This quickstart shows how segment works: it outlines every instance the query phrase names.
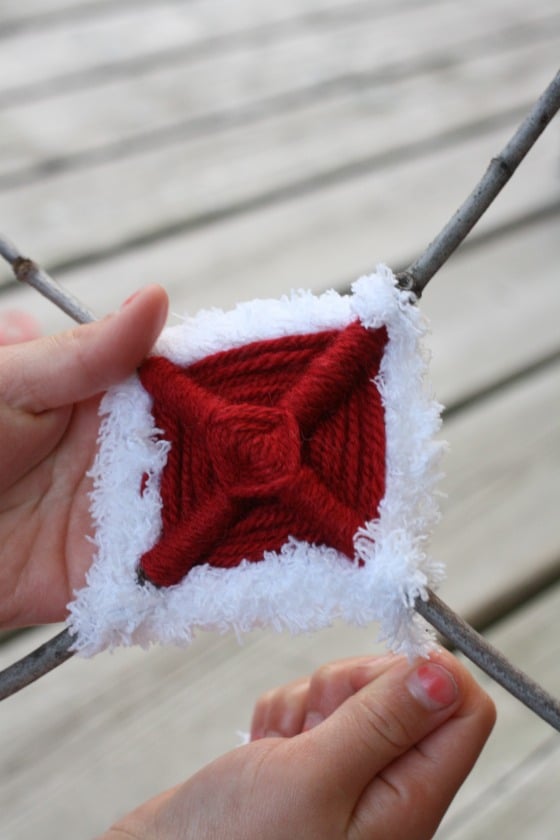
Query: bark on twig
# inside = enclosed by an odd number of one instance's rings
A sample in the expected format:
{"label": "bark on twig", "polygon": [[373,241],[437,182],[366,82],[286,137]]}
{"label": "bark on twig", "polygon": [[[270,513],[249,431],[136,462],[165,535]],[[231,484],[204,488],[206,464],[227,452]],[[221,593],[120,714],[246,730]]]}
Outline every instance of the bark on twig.
{"label": "bark on twig", "polygon": [[412,291],[419,297],[430,280],[462,242],[500,192],[556,113],[560,107],[560,70],[499,155],[493,158],[486,172],[472,192],[450,220],[422,254],[406,269],[396,276],[401,288]]}
{"label": "bark on twig", "polygon": [[[418,298],[431,278],[459,245],[495,198],[560,107],[560,71],[499,156],[493,160],[480,182],[458,211],[421,256],[397,277],[400,286],[415,293]],[[560,703],[510,662],[433,593],[429,590],[427,600],[417,599],[414,608],[446,638],[508,691],[560,732]],[[0,700],[14,693],[45,674],[72,656],[73,635],[66,630],[0,673]],[[92,313],[64,290],[32,261],[22,257],[15,246],[0,236],[0,253],[11,265],[18,279],[31,285],[80,324],[94,320]]]}
{"label": "bark on twig", "polygon": [[496,648],[487,641],[459,616],[455,613],[437,596],[429,590],[427,600],[416,599],[415,607],[416,611],[469,659],[510,693],[555,729],[560,731],[560,703],[527,675],[515,666]]}
{"label": "bark on twig", "polygon": [[70,649],[74,638],[67,628],[25,656],[0,672],[0,701],[9,697],[46,674],[72,657],[73,653]]}
{"label": "bark on twig", "polygon": [[0,235],[0,254],[11,266],[17,280],[33,287],[75,321],[81,324],[95,321],[95,316],[80,301],[64,289],[33,261],[23,256],[12,242]]}

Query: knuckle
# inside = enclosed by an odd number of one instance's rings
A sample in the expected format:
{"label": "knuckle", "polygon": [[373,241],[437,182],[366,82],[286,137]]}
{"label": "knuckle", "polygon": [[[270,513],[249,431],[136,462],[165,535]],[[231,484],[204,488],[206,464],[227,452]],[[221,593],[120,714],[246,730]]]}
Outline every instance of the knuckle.
{"label": "knuckle", "polygon": [[276,696],[277,691],[273,689],[265,692],[261,695],[257,700],[254,707],[255,714],[263,713],[265,711],[272,705]]}
{"label": "knuckle", "polygon": [[361,715],[363,730],[362,736],[366,743],[379,742],[380,739],[388,744],[393,751],[400,752],[405,750],[415,741],[407,723],[401,719],[396,710],[386,704],[369,702],[363,698],[359,699],[363,705],[365,714]]}
{"label": "knuckle", "polygon": [[332,663],[327,663],[318,668],[313,674],[311,680],[311,690],[321,692],[333,681],[338,671],[336,664]]}

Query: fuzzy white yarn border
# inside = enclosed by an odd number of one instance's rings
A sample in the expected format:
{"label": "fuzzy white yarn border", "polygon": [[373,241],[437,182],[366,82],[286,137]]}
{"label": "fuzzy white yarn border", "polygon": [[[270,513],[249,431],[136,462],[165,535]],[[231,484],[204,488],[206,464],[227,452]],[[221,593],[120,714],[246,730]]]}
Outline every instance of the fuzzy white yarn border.
{"label": "fuzzy white yarn border", "polygon": [[[440,405],[432,398],[427,379],[427,359],[421,343],[427,324],[408,293],[398,290],[390,269],[379,265],[375,274],[355,281],[350,297],[330,291],[318,296],[300,290],[278,300],[256,300],[240,304],[229,312],[206,310],[163,332],[153,351],[185,366],[208,355],[259,340],[344,327],[357,319],[367,328],[386,326],[389,338],[376,382],[384,405],[386,424],[386,491],[376,519],[365,524],[355,536],[356,561],[351,562],[332,548],[289,539],[279,552],[267,552],[261,563],[242,562],[236,569],[219,569],[204,565],[193,568],[182,582],[166,589],[138,584],[136,573],[140,557],[158,541],[161,527],[160,479],[170,446],[154,427],[150,399],[136,376],[111,389],[102,400],[99,448],[92,470],[91,512],[94,520],[96,553],[84,586],[69,605],[68,625],[77,638],[73,648],[85,656],[120,645],[162,643],[189,644],[197,628],[240,634],[263,625],[295,633],[323,628],[338,619],[361,625],[378,620],[381,636],[393,650],[412,656],[425,654],[435,645],[432,631],[412,608],[416,597],[426,597],[427,587],[437,588],[443,577],[443,567],[427,555],[427,543],[439,516],[435,487],[440,477],[440,457],[444,445],[433,439],[440,427]],[[149,475],[141,494],[142,476]]]}

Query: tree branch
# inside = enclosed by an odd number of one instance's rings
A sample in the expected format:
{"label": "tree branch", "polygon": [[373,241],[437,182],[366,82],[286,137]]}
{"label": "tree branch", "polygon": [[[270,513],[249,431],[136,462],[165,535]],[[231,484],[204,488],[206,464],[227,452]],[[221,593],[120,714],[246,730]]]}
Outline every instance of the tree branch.
{"label": "tree branch", "polygon": [[492,160],[486,172],[472,192],[450,220],[422,254],[406,269],[398,274],[396,278],[401,288],[414,292],[418,298],[430,280],[462,242],[500,192],[556,113],[560,107],[560,71],[559,71],[500,154]]}

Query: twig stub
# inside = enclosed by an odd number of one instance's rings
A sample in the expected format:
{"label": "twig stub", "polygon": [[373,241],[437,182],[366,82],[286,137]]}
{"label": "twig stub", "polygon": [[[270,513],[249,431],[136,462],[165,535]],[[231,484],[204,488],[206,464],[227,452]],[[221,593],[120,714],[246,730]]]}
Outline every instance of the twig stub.
{"label": "twig stub", "polygon": [[28,283],[28,280],[31,273],[38,270],[38,265],[28,258],[17,256],[12,263],[12,268],[17,280],[24,283]]}
{"label": "twig stub", "polygon": [[65,290],[34,261],[22,255],[14,244],[0,234],[0,256],[4,257],[11,266],[17,280],[33,287],[78,323],[88,323],[94,321],[96,317],[78,299]]}

